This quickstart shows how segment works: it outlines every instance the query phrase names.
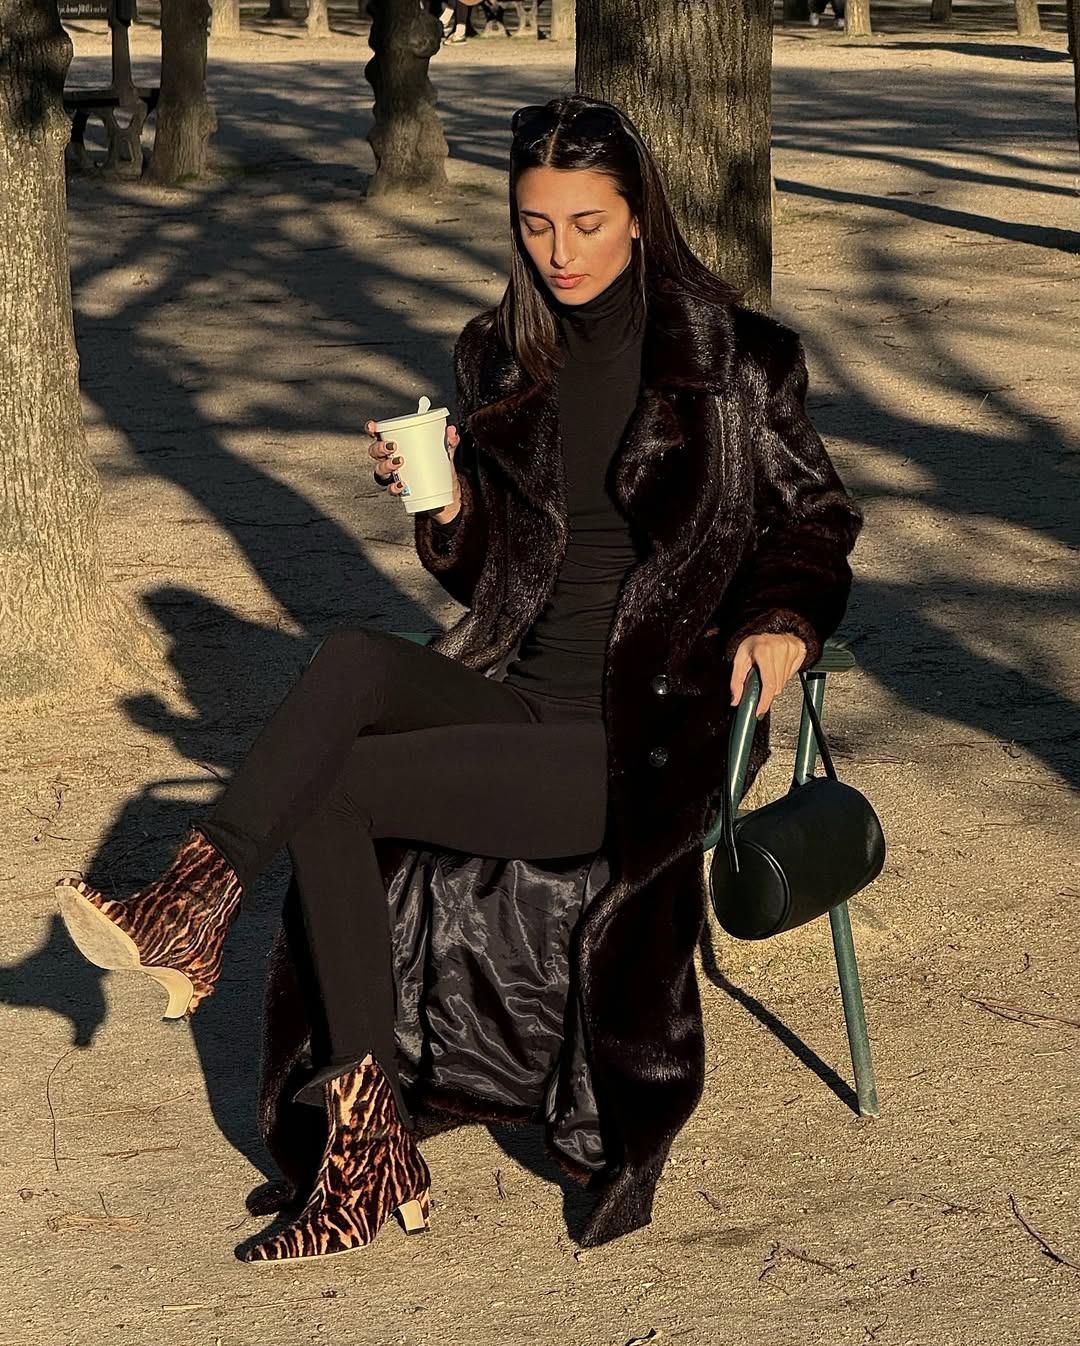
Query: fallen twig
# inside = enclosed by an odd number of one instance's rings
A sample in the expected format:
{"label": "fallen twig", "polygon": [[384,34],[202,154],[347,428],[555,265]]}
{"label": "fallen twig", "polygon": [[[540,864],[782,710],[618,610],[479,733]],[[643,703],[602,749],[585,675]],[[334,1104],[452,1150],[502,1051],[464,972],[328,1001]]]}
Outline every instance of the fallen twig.
{"label": "fallen twig", "polygon": [[838,1266],[810,1256],[805,1252],[789,1248],[782,1250],[788,1255],[806,1264],[816,1266],[826,1270],[833,1274],[839,1274],[842,1269]]}
{"label": "fallen twig", "polygon": [[1038,1243],[1045,1255],[1054,1262],[1080,1272],[1080,1264],[1055,1250],[1043,1235],[1032,1226],[1020,1211],[1015,1195],[1009,1193],[1009,1200],[1010,1206],[1014,1216],[1031,1238]]}
{"label": "fallen twig", "polygon": [[46,1100],[48,1108],[51,1127],[52,1154],[55,1171],[59,1173],[60,1169],[58,1154],[58,1132],[56,1112],[51,1097],[51,1083],[59,1066],[78,1048],[71,1048],[58,1059],[49,1073],[46,1082]]}
{"label": "fallen twig", "polygon": [[[170,1103],[180,1101],[198,1091],[196,1086],[178,1095],[172,1096],[152,1104],[129,1105],[121,1108],[101,1110],[84,1113],[63,1114],[60,1120],[67,1120],[84,1119],[133,1113],[151,1115]],[[49,1118],[35,1120],[51,1120],[52,1113]],[[73,1048],[72,1051],[81,1049]]]}
{"label": "fallen twig", "polygon": [[846,1264],[842,1267],[813,1257],[804,1251],[782,1246],[777,1243],[772,1243],[766,1257],[764,1266],[757,1280],[761,1281],[768,1274],[779,1266],[784,1257],[789,1257],[808,1265],[815,1266],[837,1275],[844,1269],[850,1269],[855,1264]]}
{"label": "fallen twig", "polygon": [[178,1150],[179,1142],[166,1144],[112,1152],[101,1152],[101,1157],[113,1159],[129,1159],[138,1155],[158,1153]]}
{"label": "fallen twig", "polygon": [[1033,1026],[1039,1026],[1043,1023],[1049,1023],[1080,1028],[1080,1019],[1046,1013],[1021,1007],[998,999],[965,995],[964,998],[973,1004],[1000,1018]]}
{"label": "fallen twig", "polygon": [[939,1206],[942,1214],[947,1215],[962,1214],[986,1214],[985,1209],[976,1207],[966,1206],[953,1201],[946,1197],[927,1193],[922,1193],[912,1196],[903,1196],[892,1198],[886,1202],[886,1208],[891,1208],[898,1205],[915,1206],[922,1204],[929,1204]]}
{"label": "fallen twig", "polygon": [[118,1232],[140,1232],[143,1228],[141,1222],[128,1218],[99,1216],[93,1215],[64,1214],[51,1217],[46,1221],[47,1226],[53,1233],[69,1229],[87,1230],[105,1228]]}
{"label": "fallen twig", "polygon": [[713,1209],[721,1212],[725,1210],[725,1206],[717,1200],[707,1191],[703,1189],[698,1189],[699,1194],[704,1198],[709,1206]]}
{"label": "fallen twig", "polygon": [[53,785],[52,789],[54,797],[55,806],[51,814],[45,815],[35,813],[29,808],[24,808],[26,812],[37,821],[45,824],[32,838],[32,843],[37,843],[47,836],[49,840],[70,841],[71,838],[58,836],[49,832],[49,826],[59,815],[63,808],[65,785]]}

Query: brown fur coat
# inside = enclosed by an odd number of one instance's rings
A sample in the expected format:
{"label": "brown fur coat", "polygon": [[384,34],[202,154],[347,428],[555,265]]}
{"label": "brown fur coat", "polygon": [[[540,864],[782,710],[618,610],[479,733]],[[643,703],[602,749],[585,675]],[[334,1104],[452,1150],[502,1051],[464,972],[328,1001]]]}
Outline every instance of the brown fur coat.
{"label": "brown fur coat", "polygon": [[[701,839],[724,781],[731,659],[742,637],[753,632],[792,632],[806,641],[808,667],[843,617],[852,578],[847,560],[862,521],[805,413],[806,369],[796,334],[767,318],[736,307],[719,307],[671,293],[650,304],[644,345],[642,391],[611,476],[616,500],[632,524],[642,558],[623,583],[610,635],[604,689],[609,755],[609,816],[601,872],[580,860],[546,871],[528,864],[383,853],[395,930],[403,1075],[417,1112],[470,1118],[543,1117],[564,1167],[592,1180],[599,1197],[578,1241],[596,1245],[649,1222],[656,1183],[673,1139],[700,1099],[704,1065],[703,1031],[693,958],[704,914]],[[446,543],[420,515],[415,533],[420,560],[468,610],[435,647],[484,672],[503,666],[547,601],[560,567],[568,534],[556,392],[531,387],[484,315],[467,325],[455,351],[462,431],[458,462],[463,481],[463,521]],[[562,944],[536,973],[553,1032],[523,1034],[502,1057],[490,1045],[515,1036],[472,988],[483,1042],[462,1044],[469,1070],[444,1068],[455,1054],[426,1040],[438,1032],[427,999],[453,956],[454,939],[438,928],[448,907],[497,911],[525,891],[550,895],[546,927],[519,923],[518,969],[524,946],[563,930]],[[308,1037],[292,965],[303,961],[295,938],[277,949],[269,990],[262,1123],[270,1148],[296,1183],[302,1183],[297,1151],[311,1122],[285,1101]],[[493,914],[472,937],[497,969],[507,922]],[[755,738],[751,775],[767,753],[767,718]],[[506,1057],[526,1064],[483,1074],[476,1062]],[[316,1137],[307,1136],[307,1165],[317,1158]]]}

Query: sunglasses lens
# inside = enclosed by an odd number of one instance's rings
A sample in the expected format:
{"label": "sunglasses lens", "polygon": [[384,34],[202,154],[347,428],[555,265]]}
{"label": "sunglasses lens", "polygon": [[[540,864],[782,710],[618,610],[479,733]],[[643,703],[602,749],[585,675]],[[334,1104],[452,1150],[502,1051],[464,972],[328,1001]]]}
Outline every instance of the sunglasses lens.
{"label": "sunglasses lens", "polygon": [[551,109],[543,105],[532,105],[520,109],[512,116],[511,127],[514,137],[529,138],[545,134],[557,124],[557,114]]}
{"label": "sunglasses lens", "polygon": [[[548,105],[532,105],[518,110],[512,117],[511,127],[514,138],[526,142],[542,139],[559,125],[559,113]],[[613,134],[620,129],[619,117],[614,113],[604,108],[586,108],[564,122],[564,130],[572,134],[588,136],[600,136]]]}

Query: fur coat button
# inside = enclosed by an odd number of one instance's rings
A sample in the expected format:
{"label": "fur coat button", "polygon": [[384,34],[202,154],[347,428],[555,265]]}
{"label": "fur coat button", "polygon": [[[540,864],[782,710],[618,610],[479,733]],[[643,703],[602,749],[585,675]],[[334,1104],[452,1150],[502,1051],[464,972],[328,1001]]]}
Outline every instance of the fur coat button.
{"label": "fur coat button", "polygon": [[651,749],[648,756],[649,763],[654,767],[660,768],[666,765],[669,759],[669,753],[667,749],[661,746],[656,746]]}
{"label": "fur coat button", "polygon": [[669,677],[665,674],[659,674],[650,681],[650,688],[654,694],[660,697],[666,697],[670,692],[671,686]]}

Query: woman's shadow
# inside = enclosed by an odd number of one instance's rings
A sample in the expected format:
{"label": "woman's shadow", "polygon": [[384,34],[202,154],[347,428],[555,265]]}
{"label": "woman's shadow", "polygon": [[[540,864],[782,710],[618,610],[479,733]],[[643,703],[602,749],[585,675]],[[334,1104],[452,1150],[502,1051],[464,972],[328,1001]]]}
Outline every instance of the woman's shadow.
{"label": "woman's shadow", "polygon": [[[299,637],[250,622],[201,594],[181,589],[162,589],[146,600],[154,618],[170,639],[170,660],[195,711],[189,714],[173,709],[153,693],[127,699],[122,708],[131,721],[161,738],[169,751],[186,759],[178,772],[151,781],[125,801],[82,876],[107,894],[127,894],[144,885],[168,864],[190,823],[204,814],[266,715],[283,695],[316,646],[316,637]],[[187,1024],[160,1024],[161,1034],[191,1032],[204,1076],[213,1118],[229,1142],[265,1173],[268,1159],[256,1133],[255,1109],[266,958],[278,922],[285,866],[270,872],[244,904],[240,929],[231,940],[220,985]],[[14,1006],[48,1010],[70,1021],[73,1048],[89,1048],[108,1016],[107,974],[83,959],[69,939],[58,914],[50,920],[44,942],[21,961],[0,968],[0,1002]]]}

